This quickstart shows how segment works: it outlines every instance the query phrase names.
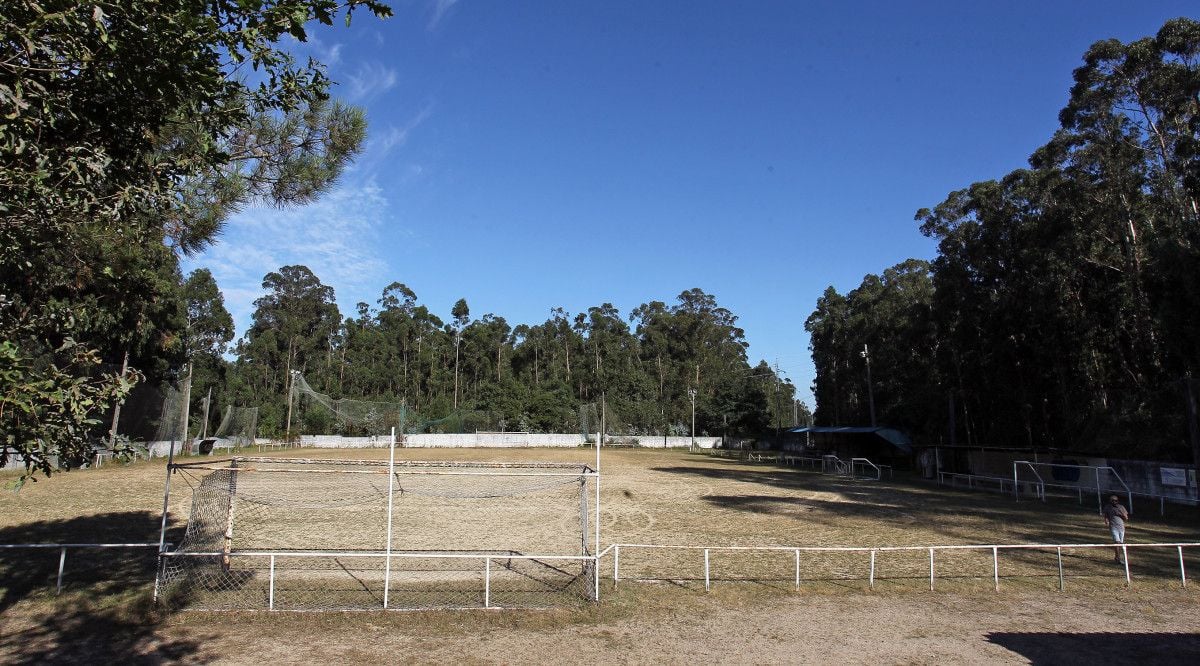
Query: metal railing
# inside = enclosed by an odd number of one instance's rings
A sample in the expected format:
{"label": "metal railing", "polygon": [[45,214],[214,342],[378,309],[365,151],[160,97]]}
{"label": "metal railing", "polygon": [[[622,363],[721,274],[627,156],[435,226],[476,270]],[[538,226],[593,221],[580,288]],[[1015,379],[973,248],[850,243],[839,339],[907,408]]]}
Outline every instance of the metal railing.
{"label": "metal railing", "polygon": [[[475,604],[423,605],[419,608],[464,609],[481,607],[486,609],[507,607],[495,602],[495,582],[500,571],[513,569],[513,562],[533,563],[544,567],[564,562],[578,562],[586,577],[595,576],[599,558],[591,555],[534,555],[501,552],[487,553],[406,553],[383,550],[375,551],[301,551],[246,550],[223,552],[162,552],[163,560],[175,560],[186,569],[188,561],[199,560],[201,565],[215,561],[266,560],[266,610],[407,610],[415,607],[393,604],[391,598],[397,572],[404,571],[404,561],[476,562],[482,564],[482,590],[469,590],[459,586],[451,592],[462,599],[469,594],[482,592],[482,606]],[[373,605],[355,603],[349,606],[306,608],[280,608],[277,602],[277,585],[280,575],[302,578],[310,576],[319,584],[314,593],[320,596],[319,582],[329,580],[328,572],[303,568],[285,569],[283,563],[289,561],[314,561],[334,560],[337,568],[348,573],[350,568],[339,561],[370,560],[377,564],[372,568],[364,564],[362,571],[372,570],[378,575],[380,561],[386,562],[378,590],[360,590],[378,602]],[[431,576],[427,594],[436,595],[438,582],[436,574]],[[587,600],[599,600],[592,596],[593,584],[587,583],[585,591]],[[536,583],[534,576],[522,571],[518,577]],[[213,588],[212,580],[205,580],[203,587]],[[248,605],[229,609],[256,610]],[[226,571],[238,569],[226,563]],[[257,594],[252,591],[247,598],[257,598]],[[393,570],[392,561],[399,562]],[[238,580],[239,586],[246,581]]]}
{"label": "metal railing", "polygon": [[159,549],[161,544],[156,543],[48,543],[26,544],[0,544],[0,550],[37,549],[59,549],[59,557],[56,584],[56,594],[62,594],[63,582],[68,549],[148,548]]}
{"label": "metal railing", "polygon": [[[1121,549],[1125,584],[1129,586],[1132,582],[1129,561],[1129,549],[1176,548],[1179,566],[1179,579],[1183,588],[1187,588],[1187,576],[1184,559],[1184,548],[1200,548],[1200,542],[1184,543],[1106,544],[987,544],[919,546],[853,547],[722,546],[694,546],[639,544],[613,544],[599,554],[600,559],[612,552],[614,586],[621,580],[620,562],[622,548],[627,551],[636,549],[703,552],[703,575],[705,590],[710,591],[712,586],[711,563],[713,554],[727,552],[791,553],[794,557],[794,585],[796,590],[800,589],[803,581],[801,574],[801,555],[805,553],[869,553],[868,588],[874,590],[877,559],[880,553],[928,552],[929,591],[934,591],[936,578],[935,553],[950,551],[980,551],[991,554],[994,590],[999,593],[1000,573],[1000,552],[1025,550],[1054,551],[1057,557],[1058,588],[1065,592],[1065,576],[1062,550]],[[668,580],[641,577],[637,580]]]}
{"label": "metal railing", "polygon": [[998,492],[1002,494],[1009,494],[1012,479],[1004,477],[947,472],[938,472],[938,485],[948,485],[954,488],[961,488],[960,481],[965,480],[966,488],[972,490],[978,489]]}
{"label": "metal railing", "polygon": [[[1009,477],[938,471],[937,476],[938,484],[957,489],[980,490],[1002,494],[1013,494],[1013,479]],[[1030,492],[1044,500],[1048,497],[1060,497],[1075,496],[1079,504],[1083,505],[1085,492],[1089,496],[1093,495],[1094,488],[1078,484],[1028,481],[1021,480],[1026,492]],[[1129,496],[1141,497],[1150,500],[1156,500],[1159,506],[1160,516],[1165,516],[1167,503],[1189,506],[1197,506],[1200,502],[1193,499],[1144,492],[1121,490]],[[1055,488],[1066,492],[1054,492]]]}

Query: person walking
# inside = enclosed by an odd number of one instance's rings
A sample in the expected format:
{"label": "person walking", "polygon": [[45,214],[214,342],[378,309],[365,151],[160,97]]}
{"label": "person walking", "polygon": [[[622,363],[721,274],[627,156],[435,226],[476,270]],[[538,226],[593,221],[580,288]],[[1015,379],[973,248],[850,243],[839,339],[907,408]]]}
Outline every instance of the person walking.
{"label": "person walking", "polygon": [[1112,495],[1101,511],[1106,525],[1109,529],[1115,544],[1114,549],[1114,561],[1123,565],[1120,545],[1124,544],[1125,534],[1125,525],[1129,518],[1129,512],[1120,502],[1118,496]]}

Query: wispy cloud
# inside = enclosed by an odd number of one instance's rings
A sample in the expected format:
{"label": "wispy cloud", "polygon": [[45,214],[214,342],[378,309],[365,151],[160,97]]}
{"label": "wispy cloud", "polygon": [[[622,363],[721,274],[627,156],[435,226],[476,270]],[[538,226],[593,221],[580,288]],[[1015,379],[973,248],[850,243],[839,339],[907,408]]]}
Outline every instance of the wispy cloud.
{"label": "wispy cloud", "polygon": [[342,313],[351,312],[356,301],[373,299],[372,293],[383,285],[388,267],[380,249],[380,233],[387,218],[387,200],[374,182],[338,188],[315,203],[302,207],[283,209],[260,207],[247,209],[230,220],[220,241],[201,255],[184,263],[185,271],[200,267],[209,267],[220,286],[240,334],[248,328],[253,310],[253,301],[263,294],[261,283],[265,274],[286,265],[301,264],[307,266],[325,284],[333,287]]}
{"label": "wispy cloud", "polygon": [[346,76],[342,83],[347,97],[352,102],[361,103],[391,89],[397,84],[398,74],[396,70],[375,62],[365,62],[360,64],[355,72]]}
{"label": "wispy cloud", "polygon": [[378,140],[378,145],[374,148],[384,154],[402,146],[406,143],[410,134],[418,127],[431,117],[433,110],[433,102],[428,100],[414,116],[401,126],[389,126]]}
{"label": "wispy cloud", "polygon": [[360,177],[373,177],[385,164],[389,164],[394,153],[406,144],[414,131],[432,116],[435,104],[428,100],[414,115],[401,125],[386,125],[378,131],[369,130],[369,137],[363,154],[350,165],[348,172],[356,173]]}
{"label": "wispy cloud", "polygon": [[436,30],[442,21],[456,4],[460,0],[433,0],[431,11],[431,18],[427,25],[427,30],[431,31]]}

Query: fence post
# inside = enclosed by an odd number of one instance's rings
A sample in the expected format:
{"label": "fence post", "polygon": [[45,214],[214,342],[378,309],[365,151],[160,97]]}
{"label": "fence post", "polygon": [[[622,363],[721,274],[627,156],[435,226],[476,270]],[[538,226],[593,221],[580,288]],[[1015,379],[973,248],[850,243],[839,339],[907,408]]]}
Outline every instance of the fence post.
{"label": "fence post", "polygon": [[997,593],[999,591],[998,576],[998,549],[996,546],[992,546],[993,555],[994,573],[994,588]]}
{"label": "fence post", "polygon": [[869,585],[869,589],[873,590],[874,579],[875,577],[876,551],[877,550],[873,549],[870,552],[870,564]]}
{"label": "fence post", "polygon": [[935,570],[934,565],[934,549],[929,547],[930,578],[930,592],[934,591]]}
{"label": "fence post", "polygon": [[273,553],[270,557],[269,580],[269,610],[274,610],[275,574],[276,557]]}
{"label": "fence post", "polygon": [[705,587],[706,592],[710,590],[710,560],[709,549],[704,549],[704,565]]}
{"label": "fence post", "polygon": [[490,608],[490,580],[491,558],[485,558],[485,608]]}
{"label": "fence post", "polygon": [[614,562],[613,567],[614,589],[619,581],[619,562],[620,546],[614,546]]}
{"label": "fence post", "polygon": [[[800,550],[796,548],[795,553],[795,585],[797,592],[800,588]],[[1182,554],[1181,556],[1181,562],[1182,560]]]}
{"label": "fence post", "polygon": [[56,594],[61,594],[63,583],[63,574],[65,565],[66,553],[66,547],[60,548],[60,558],[58,567],[57,586]]}
{"label": "fence post", "polygon": [[1060,592],[1065,590],[1064,582],[1064,578],[1062,556],[1062,551],[1061,547],[1057,547],[1058,572],[1059,574]]}
{"label": "fence post", "polygon": [[1182,586],[1185,590],[1187,585],[1186,573],[1184,565],[1184,560],[1183,555],[1182,546],[1177,546],[1181,571],[1181,578]]}

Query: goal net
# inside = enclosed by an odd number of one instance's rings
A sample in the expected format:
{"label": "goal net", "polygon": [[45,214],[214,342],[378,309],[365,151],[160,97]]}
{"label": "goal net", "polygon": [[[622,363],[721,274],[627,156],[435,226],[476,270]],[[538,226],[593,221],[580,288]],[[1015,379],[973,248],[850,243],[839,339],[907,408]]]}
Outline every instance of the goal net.
{"label": "goal net", "polygon": [[258,408],[254,407],[244,408],[236,408],[231,405],[226,407],[222,420],[213,434],[214,438],[227,441],[229,446],[236,448],[242,448],[252,446],[255,442],[257,427]]}
{"label": "goal net", "polygon": [[193,486],[192,510],[182,542],[164,556],[158,591],[172,606],[214,610],[329,610],[497,607],[557,607],[585,601],[593,595],[596,545],[589,541],[590,505],[597,474],[584,464],[396,461],[390,476],[388,461],[318,460],[245,457],[216,462],[175,465],[175,471]]}

